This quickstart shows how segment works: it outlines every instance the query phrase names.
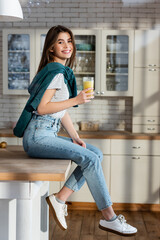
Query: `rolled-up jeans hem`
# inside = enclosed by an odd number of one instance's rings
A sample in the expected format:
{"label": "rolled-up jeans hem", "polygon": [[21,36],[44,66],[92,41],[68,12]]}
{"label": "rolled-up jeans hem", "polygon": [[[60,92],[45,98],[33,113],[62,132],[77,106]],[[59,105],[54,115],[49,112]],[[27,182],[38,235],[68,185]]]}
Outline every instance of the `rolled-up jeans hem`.
{"label": "rolled-up jeans hem", "polygon": [[78,192],[79,190],[79,189],[72,187],[67,184],[64,184],[64,186],[70,189],[75,192]]}
{"label": "rolled-up jeans hem", "polygon": [[102,211],[108,208],[113,205],[112,201],[111,204],[101,209],[98,210]]}

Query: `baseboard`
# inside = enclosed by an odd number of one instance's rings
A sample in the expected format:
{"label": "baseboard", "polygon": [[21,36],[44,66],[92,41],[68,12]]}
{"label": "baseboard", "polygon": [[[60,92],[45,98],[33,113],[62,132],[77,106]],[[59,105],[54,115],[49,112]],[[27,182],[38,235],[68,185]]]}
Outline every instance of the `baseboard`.
{"label": "baseboard", "polygon": [[[116,210],[125,211],[160,211],[160,204],[145,204],[127,203],[113,203],[113,207],[116,212]],[[98,210],[96,204],[91,202],[67,202],[68,208],[68,209],[73,210]]]}

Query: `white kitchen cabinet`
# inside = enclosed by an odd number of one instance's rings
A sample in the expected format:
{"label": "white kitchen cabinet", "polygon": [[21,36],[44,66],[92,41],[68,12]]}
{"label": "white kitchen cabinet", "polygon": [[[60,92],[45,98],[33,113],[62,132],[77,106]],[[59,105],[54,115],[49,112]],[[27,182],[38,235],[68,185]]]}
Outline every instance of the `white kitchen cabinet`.
{"label": "white kitchen cabinet", "polygon": [[35,48],[34,43],[35,45],[34,34],[34,30],[24,29],[4,29],[3,32],[3,92],[4,94],[8,94],[27,95],[28,93],[28,87],[35,73]]}
{"label": "white kitchen cabinet", "polygon": [[134,66],[137,67],[159,67],[160,65],[160,54],[159,56],[160,48],[160,34],[159,30],[135,30],[135,47],[134,52],[135,50]]}
{"label": "white kitchen cabinet", "polygon": [[135,68],[134,73],[134,95],[133,104],[134,106],[133,111],[133,115],[136,116],[142,116],[144,117],[153,116],[157,117],[160,116],[160,73],[159,69],[153,68]]}
{"label": "white kitchen cabinet", "polygon": [[160,91],[160,57],[159,53],[160,49],[160,34],[159,30],[135,30],[135,46],[134,50],[135,54],[134,63],[134,83],[133,106],[133,122],[132,131],[136,133],[159,133],[160,131],[160,97],[159,99]]}
{"label": "white kitchen cabinet", "polygon": [[133,31],[117,30],[102,30],[102,36],[101,61],[101,81],[99,81],[98,88],[96,92],[97,95],[110,96],[133,96],[133,65],[134,33]]}
{"label": "white kitchen cabinet", "polygon": [[160,69],[158,68],[135,68],[134,71],[134,87],[133,108],[133,132],[152,133],[156,133],[160,132],[160,78]]}
{"label": "white kitchen cabinet", "polygon": [[111,198],[113,202],[134,203],[153,203],[158,204],[159,202],[160,177],[159,173],[160,165],[160,150],[159,146],[160,140],[154,140],[153,141],[147,140],[111,140],[111,182],[110,184]]}
{"label": "white kitchen cabinet", "polygon": [[159,204],[159,190],[160,186],[159,181],[159,172],[160,166],[159,162],[159,157],[151,156],[145,156],[135,155],[127,156],[119,155],[111,156],[111,198],[113,202],[126,203],[152,203]]}
{"label": "white kitchen cabinet", "polygon": [[[94,29],[72,29],[75,39],[77,52],[76,53],[76,63],[73,69],[77,80],[77,87],[79,91],[83,89],[83,77],[90,77],[94,78],[95,83],[94,85],[96,96],[132,96],[133,82],[132,75],[133,77],[133,47],[134,31],[121,31]],[[28,94],[27,89],[30,82],[33,78],[38,68],[46,35],[48,29],[39,29],[31,30],[27,29],[23,30],[19,29],[7,29],[3,31],[3,54],[4,74],[3,78],[4,82],[4,94]]]}

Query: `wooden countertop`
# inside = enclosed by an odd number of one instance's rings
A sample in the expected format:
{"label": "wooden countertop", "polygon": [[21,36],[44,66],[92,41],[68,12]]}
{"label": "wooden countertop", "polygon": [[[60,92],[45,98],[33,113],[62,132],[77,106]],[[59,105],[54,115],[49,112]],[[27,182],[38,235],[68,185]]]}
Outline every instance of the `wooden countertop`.
{"label": "wooden countertop", "polygon": [[[97,131],[93,132],[83,131],[78,131],[80,138],[87,139],[136,139],[153,140],[160,140],[160,134],[147,134],[133,133],[125,131]],[[0,137],[15,137],[13,134],[12,129],[0,129]],[[62,131],[60,131],[59,134],[61,136],[68,136],[66,132]]]}
{"label": "wooden countertop", "polygon": [[71,165],[71,161],[69,160],[59,160],[45,159],[29,158],[25,152],[24,151],[22,146],[7,146],[7,148],[6,149],[0,148],[0,180],[11,181],[15,180],[18,181],[65,181]]}

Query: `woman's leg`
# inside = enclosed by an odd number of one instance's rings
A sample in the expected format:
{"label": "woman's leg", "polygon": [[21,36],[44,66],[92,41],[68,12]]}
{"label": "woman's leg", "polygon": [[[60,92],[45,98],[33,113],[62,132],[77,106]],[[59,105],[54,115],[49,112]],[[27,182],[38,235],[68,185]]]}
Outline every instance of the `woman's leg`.
{"label": "woman's leg", "polygon": [[[64,186],[69,187],[67,188],[74,190],[71,192],[75,191],[79,191],[82,186],[84,185],[85,181],[85,179],[81,170],[81,167],[79,166],[75,168],[75,169],[68,179],[65,183]],[[100,162],[102,162],[103,158],[103,153],[96,147],[92,145],[87,143],[86,145],[86,149],[87,149],[96,154]],[[63,139],[72,143],[72,139],[71,138],[63,137],[58,137],[62,139]]]}
{"label": "woman's leg", "polygon": [[[105,181],[100,160],[97,155],[93,152],[78,145],[61,138],[57,137],[53,137],[50,131],[43,131],[41,128],[40,131],[36,130],[29,144],[28,149],[28,155],[32,157],[47,158],[51,158],[70,159],[74,161],[81,169],[83,175],[86,181],[94,199],[99,209],[100,210],[104,209],[112,205],[112,204],[108,190]],[[71,186],[66,186],[73,190]]]}

